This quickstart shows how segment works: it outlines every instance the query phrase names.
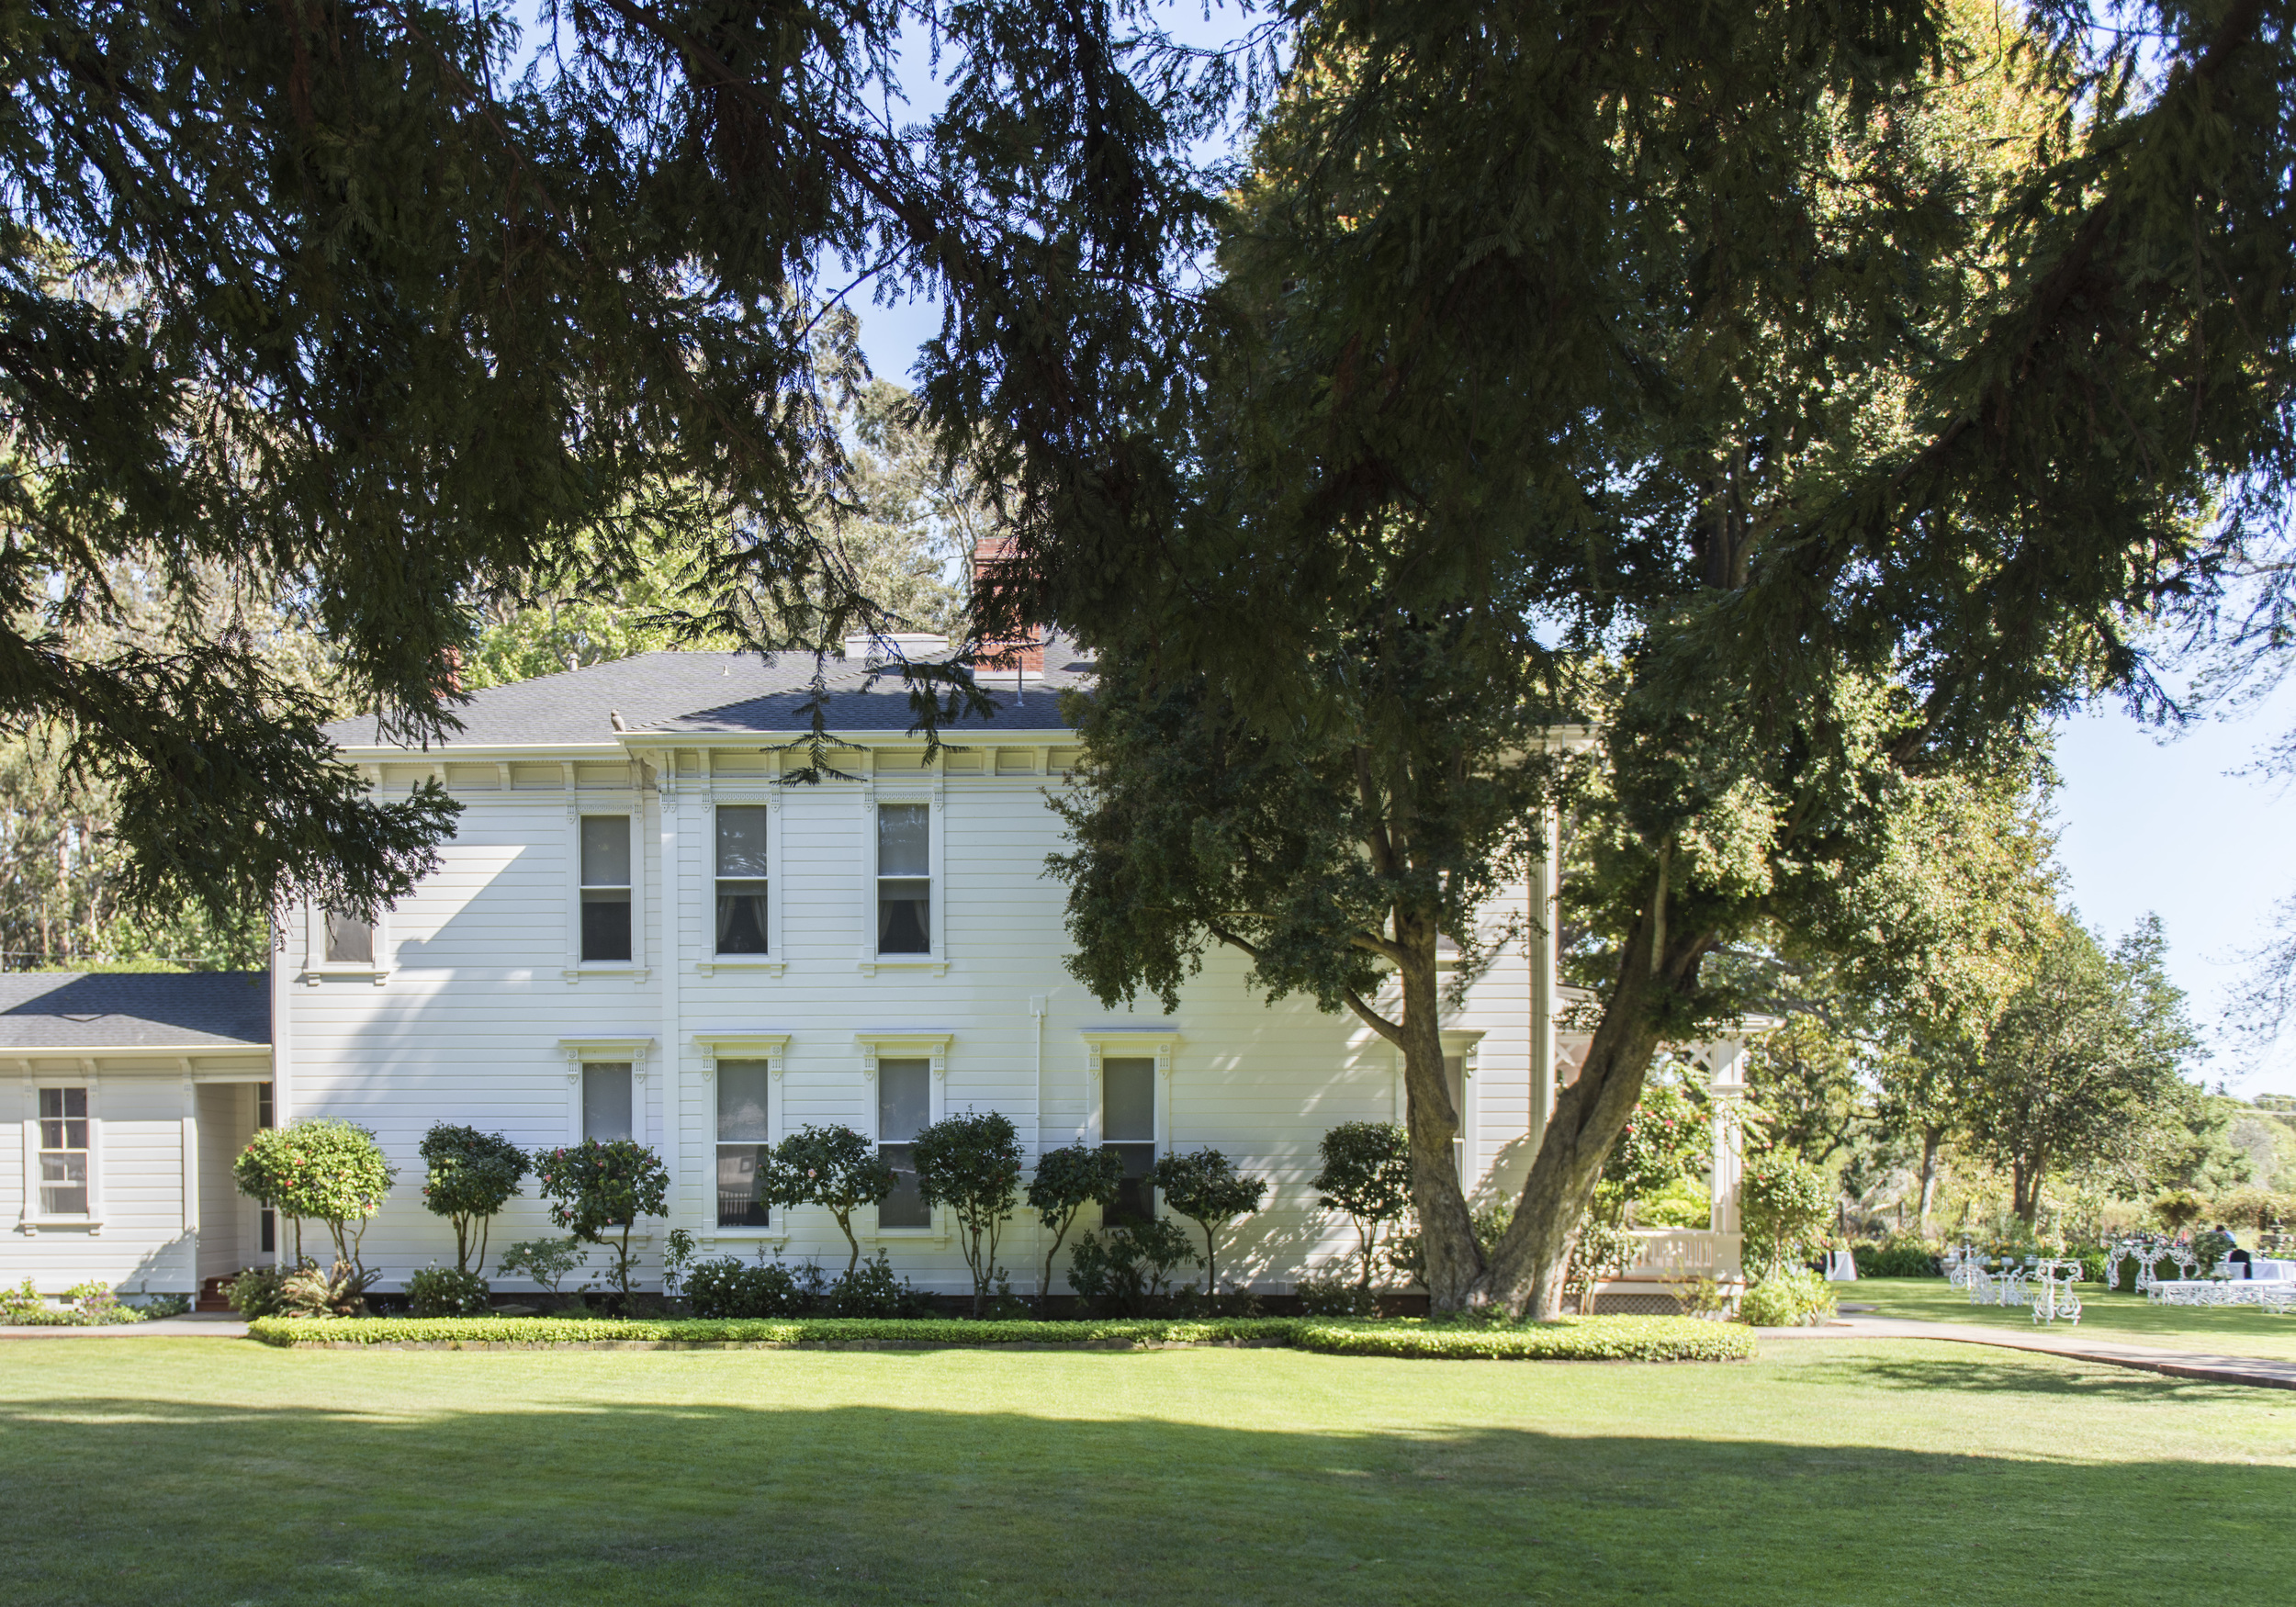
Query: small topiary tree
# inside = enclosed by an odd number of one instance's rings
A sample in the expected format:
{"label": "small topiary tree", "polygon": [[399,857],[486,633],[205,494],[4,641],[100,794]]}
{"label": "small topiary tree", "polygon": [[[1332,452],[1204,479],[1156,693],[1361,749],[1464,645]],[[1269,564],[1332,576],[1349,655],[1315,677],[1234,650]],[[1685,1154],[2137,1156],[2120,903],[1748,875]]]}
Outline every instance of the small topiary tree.
{"label": "small topiary tree", "polygon": [[1361,1270],[1357,1287],[1368,1290],[1380,1232],[1387,1224],[1401,1219],[1411,1209],[1411,1165],[1407,1130],[1400,1124],[1390,1122],[1345,1122],[1329,1129],[1318,1143],[1323,1164],[1311,1184],[1319,1192],[1318,1206],[1347,1214],[1358,1232]]}
{"label": "small topiary tree", "polygon": [[[529,1164],[525,1152],[501,1134],[487,1134],[471,1128],[441,1123],[428,1130],[418,1150],[426,1168],[422,1197],[426,1209],[451,1221],[456,1240],[456,1272],[469,1272],[474,1259],[483,1270],[490,1219],[518,1193]],[[477,1224],[477,1243],[472,1243],[472,1224]]]}
{"label": "small topiary tree", "polygon": [[396,1177],[372,1130],[338,1118],[314,1118],[257,1131],[233,1164],[233,1175],[240,1191],[293,1223],[296,1263],[304,1263],[299,1227],[305,1218],[324,1222],[330,1231],[336,1263],[350,1269],[363,1288],[368,1279],[358,1254],[365,1226],[378,1211]]}
{"label": "small topiary tree", "polygon": [[1825,1174],[1789,1151],[1780,1149],[1761,1155],[1747,1163],[1741,1186],[1740,1207],[1747,1272],[1766,1276],[1806,1253],[1820,1239],[1834,1217],[1835,1189]]}
{"label": "small topiary tree", "polygon": [[1155,1163],[1152,1179],[1175,1211],[1197,1222],[1204,1232],[1207,1247],[1207,1296],[1216,1296],[1216,1242],[1219,1232],[1233,1219],[1258,1211],[1266,1192],[1266,1181],[1238,1174],[1221,1152],[1209,1148],[1184,1155],[1165,1155]]}
{"label": "small topiary tree", "polygon": [[990,1286],[1002,1269],[996,1264],[1002,1228],[1017,1206],[1022,1166],[1021,1146],[1012,1122],[995,1111],[950,1117],[919,1129],[912,1149],[921,1195],[928,1207],[946,1205],[956,1219],[962,1236],[960,1244],[974,1279],[973,1317],[983,1316]]}
{"label": "small topiary tree", "polygon": [[[633,1140],[599,1141],[592,1139],[577,1145],[535,1152],[533,1158],[539,1195],[548,1202],[552,1221],[581,1242],[614,1248],[616,1257],[609,1269],[628,1314],[634,1296],[628,1240],[637,1216],[664,1214],[669,1174],[653,1150]],[[605,1238],[607,1229],[620,1229],[618,1240]]]}
{"label": "small topiary tree", "polygon": [[783,1139],[772,1152],[770,1166],[760,1168],[760,1191],[772,1205],[816,1205],[828,1209],[850,1242],[848,1277],[852,1276],[860,1260],[858,1239],[850,1222],[853,1210],[884,1201],[895,1188],[897,1177],[863,1134],[845,1126],[807,1126]]}
{"label": "small topiary tree", "polygon": [[1118,1201],[1122,1179],[1122,1159],[1112,1151],[1078,1143],[1042,1152],[1027,1189],[1026,1200],[1052,1236],[1040,1280],[1040,1315],[1048,1300],[1052,1264],[1083,1206],[1096,1202],[1106,1208]]}

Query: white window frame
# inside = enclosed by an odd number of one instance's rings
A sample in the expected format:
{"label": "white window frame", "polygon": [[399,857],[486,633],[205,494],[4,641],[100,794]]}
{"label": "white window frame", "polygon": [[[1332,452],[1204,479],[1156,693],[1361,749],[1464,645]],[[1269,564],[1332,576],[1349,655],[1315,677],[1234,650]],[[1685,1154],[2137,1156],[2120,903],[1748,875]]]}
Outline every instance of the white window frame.
{"label": "white window frame", "polygon": [[[882,972],[946,974],[950,962],[946,938],[947,884],[945,842],[945,786],[937,770],[891,778],[876,778],[872,771],[859,790],[864,823],[861,848],[861,943],[858,967],[864,976]],[[879,824],[876,810],[880,804],[925,805],[928,809],[929,905],[929,951],[925,954],[879,954],[878,852]]]}
{"label": "white window frame", "polygon": [[[588,977],[621,977],[642,983],[650,974],[647,958],[646,795],[635,790],[600,791],[585,796],[577,792],[569,774],[566,807],[567,832],[564,883],[568,907],[564,979],[570,984]],[[631,958],[627,961],[588,961],[581,957],[581,821],[585,815],[621,815],[628,821],[630,836]]]}
{"label": "white window frame", "polygon": [[[779,977],[785,972],[788,926],[784,916],[783,831],[781,786],[769,781],[744,786],[733,781],[720,782],[711,793],[701,848],[701,881],[704,891],[703,956],[694,966],[699,975],[711,976],[721,971]],[[725,807],[762,808],[766,810],[767,905],[769,953],[760,955],[716,954],[716,811]]]}
{"label": "white window frame", "polygon": [[371,980],[375,986],[384,986],[389,978],[391,956],[389,921],[391,912],[387,907],[378,910],[372,935],[372,959],[367,961],[335,961],[326,959],[326,909],[315,901],[306,899],[301,906],[306,952],[301,980],[314,988],[329,978]]}
{"label": "white window frame", "polygon": [[[1086,1130],[1084,1141],[1096,1152],[1106,1143],[1104,1062],[1112,1058],[1147,1058],[1155,1062],[1155,1109],[1153,1131],[1155,1157],[1159,1160],[1172,1153],[1171,1121],[1173,1072],[1181,1036],[1176,1028],[1155,1026],[1106,1026],[1081,1029],[1086,1069]],[[1162,1190],[1151,1187],[1151,1196],[1158,1214],[1162,1214]]]}
{"label": "white window frame", "polygon": [[655,1040],[649,1037],[561,1039],[557,1045],[567,1062],[568,1096],[565,1143],[578,1146],[583,1140],[583,1084],[585,1069],[590,1062],[628,1063],[631,1069],[632,1139],[641,1144],[651,1144],[647,1093],[647,1060]]}
{"label": "white window frame", "polygon": [[[22,1193],[18,1230],[27,1237],[36,1237],[41,1229],[78,1229],[91,1237],[100,1236],[105,1219],[103,1140],[99,1080],[93,1061],[83,1061],[78,1071],[39,1071],[31,1062],[23,1062]],[[47,1215],[41,1207],[39,1157],[41,1148],[39,1091],[49,1088],[83,1088],[86,1094],[88,1208],[85,1214]]]}
{"label": "white window frame", "polygon": [[768,1063],[768,1143],[778,1144],[786,1133],[786,1105],[783,1092],[789,1034],[743,1028],[697,1031],[692,1040],[700,1057],[709,1137],[699,1198],[705,1202],[693,1236],[704,1252],[721,1239],[757,1243],[782,1244],[789,1239],[792,1208],[773,1208],[770,1223],[764,1228],[724,1228],[717,1225],[715,1184],[717,1141],[715,1135],[718,1061],[723,1060],[765,1060]]}
{"label": "white window frame", "polygon": [[[873,1148],[881,1144],[877,1075],[880,1060],[923,1059],[929,1062],[929,1123],[945,1119],[948,1060],[953,1034],[901,1030],[856,1033],[863,1084],[863,1121],[858,1126]],[[856,1235],[892,1241],[947,1241],[951,1231],[951,1218],[946,1207],[934,1207],[931,1225],[920,1228],[886,1228],[880,1224],[875,1206],[856,1214]]]}
{"label": "white window frame", "polygon": [[[1461,1059],[1462,1071],[1458,1131],[1454,1140],[1454,1157],[1461,1186],[1471,1191],[1475,1177],[1472,1168],[1480,1114],[1479,1087],[1476,1077],[1480,1047],[1485,1034],[1481,1029],[1445,1028],[1439,1033],[1445,1061],[1456,1054]],[[1398,1122],[1408,1121],[1408,1091],[1401,1051],[1395,1051],[1395,1106]]]}

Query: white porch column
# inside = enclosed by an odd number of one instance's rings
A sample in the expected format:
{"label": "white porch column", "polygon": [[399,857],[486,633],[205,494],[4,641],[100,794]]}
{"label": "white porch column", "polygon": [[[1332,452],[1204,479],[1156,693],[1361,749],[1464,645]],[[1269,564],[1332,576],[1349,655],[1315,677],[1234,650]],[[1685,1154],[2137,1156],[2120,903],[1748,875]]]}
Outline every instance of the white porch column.
{"label": "white porch column", "polygon": [[1529,924],[1526,941],[1529,966],[1531,1055],[1528,1141],[1535,1155],[1558,1093],[1557,995],[1558,973],[1559,820],[1556,810],[1550,805],[1543,811],[1539,852],[1531,863],[1527,878]]}
{"label": "white porch column", "polygon": [[1739,1197],[1743,1163],[1742,1128],[1739,1107],[1746,1091],[1742,1078],[1745,1046],[1739,1039],[1718,1039],[1710,1044],[1705,1056],[1711,1072],[1709,1089],[1713,1117],[1710,1229],[1716,1232],[1740,1232]]}

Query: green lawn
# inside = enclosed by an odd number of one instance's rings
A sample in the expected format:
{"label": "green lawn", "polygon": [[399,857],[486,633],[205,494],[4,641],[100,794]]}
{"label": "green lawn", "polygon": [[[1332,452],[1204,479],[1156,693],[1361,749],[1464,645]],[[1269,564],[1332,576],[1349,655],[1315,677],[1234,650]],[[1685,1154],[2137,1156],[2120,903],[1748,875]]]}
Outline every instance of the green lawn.
{"label": "green lawn", "polygon": [[1936,1343],[1816,1340],[1773,1343],[1757,1363],[1672,1365],[1402,1362],[1276,1351],[489,1353],[282,1351],[244,1342],[125,1339],[0,1343],[0,1601],[8,1603],[771,1603],[790,1602],[1773,1603],[2279,1602],[2296,1492],[2296,1397]]}
{"label": "green lawn", "polygon": [[[2112,1341],[2282,1360],[2296,1360],[2296,1314],[2277,1316],[2255,1308],[2193,1308],[2154,1305],[2140,1295],[2110,1293],[2095,1283],[2075,1286],[2085,1308],[2077,1334]],[[2029,1333],[2036,1329],[2029,1307],[1972,1306],[1965,1293],[1939,1279],[1872,1279],[1837,1287],[1840,1301],[1873,1304],[1878,1316],[2003,1327]]]}

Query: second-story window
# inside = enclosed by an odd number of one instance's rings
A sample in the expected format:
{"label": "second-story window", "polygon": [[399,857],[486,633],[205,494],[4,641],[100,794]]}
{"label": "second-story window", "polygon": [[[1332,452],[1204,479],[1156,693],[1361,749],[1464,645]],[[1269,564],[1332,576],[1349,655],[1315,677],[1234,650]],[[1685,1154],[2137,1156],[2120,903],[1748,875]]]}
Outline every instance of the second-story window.
{"label": "second-story window", "polygon": [[325,961],[329,963],[372,964],[374,958],[374,925],[342,912],[328,909],[325,913]]}
{"label": "second-story window", "polygon": [[881,954],[927,954],[930,952],[930,868],[929,805],[917,804],[881,804],[876,811],[878,834],[877,857],[878,950]]}
{"label": "second-story window", "polygon": [[768,909],[767,809],[762,806],[720,806],[716,809],[715,876],[715,951],[722,955],[768,954]]}
{"label": "second-story window", "polygon": [[580,819],[580,860],[581,916],[581,959],[585,961],[626,961],[632,959],[632,863],[630,818],[628,815],[584,815]]}

